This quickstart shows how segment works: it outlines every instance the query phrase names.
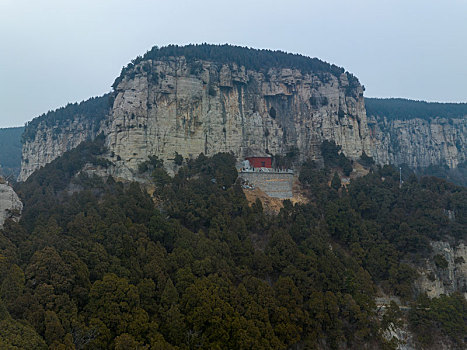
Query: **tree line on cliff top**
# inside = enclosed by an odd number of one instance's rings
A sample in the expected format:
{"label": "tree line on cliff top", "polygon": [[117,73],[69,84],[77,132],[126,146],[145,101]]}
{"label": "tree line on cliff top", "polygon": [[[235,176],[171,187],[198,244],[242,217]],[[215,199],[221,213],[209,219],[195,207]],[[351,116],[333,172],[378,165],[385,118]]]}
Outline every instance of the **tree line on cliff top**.
{"label": "tree line on cliff top", "polygon": [[52,111],[49,111],[33,119],[26,124],[21,138],[22,142],[31,141],[35,139],[38,127],[42,124],[42,127],[53,128],[53,133],[57,136],[61,133],[63,125],[78,118],[83,118],[94,121],[94,125],[98,126],[100,121],[106,117],[111,107],[112,95],[110,94],[104,94],[103,96],[88,98],[90,99],[77,103],[69,103],[65,106]]}
{"label": "tree line on cliff top", "polygon": [[[120,81],[139,63],[144,60],[166,59],[173,56],[183,56],[190,62],[197,60],[204,60],[227,64],[235,63],[246,68],[264,72],[273,67],[295,68],[307,73],[311,72],[320,73],[329,73],[338,77],[345,72],[344,69],[317,59],[297,54],[292,54],[280,51],[262,50],[230,45],[193,44],[184,46],[172,45],[164,47],[154,47],[145,54],[134,59],[125,67],[115,81],[112,86],[115,89]],[[55,133],[59,133],[63,123],[77,117],[82,117],[94,120],[98,123],[107,115],[112,103],[113,94],[109,93],[99,97],[94,97],[79,103],[70,103],[65,106],[41,115],[27,123],[22,139],[23,142],[35,139],[38,126],[42,123],[48,127],[54,127]],[[348,78],[351,86],[358,86],[358,79],[349,73]]]}
{"label": "tree line on cliff top", "polygon": [[[84,164],[107,165],[100,157],[105,143],[102,137],[91,143],[85,143],[37,171],[25,182],[17,185],[16,190],[25,204],[20,223],[8,221],[0,234],[0,347],[38,349],[281,349],[293,348],[358,349],[371,345],[383,349],[393,349],[395,344],[381,337],[385,328],[400,317],[397,306],[381,320],[373,301],[378,289],[399,296],[409,304],[415,301],[413,283],[416,273],[413,265],[430,256],[429,239],[464,239],[467,231],[467,190],[437,179],[410,177],[400,189],[398,173],[393,167],[373,167],[369,174],[352,182],[345,188],[339,183],[327,185],[333,172],[342,172],[344,164],[328,144],[324,161],[337,167],[319,167],[311,161],[302,165],[300,180],[310,202],[294,205],[287,200],[278,215],[266,215],[261,202],[248,203],[236,178],[235,159],[229,154],[185,160],[174,178],[165,174],[160,160],[153,157],[140,170],[153,177],[154,195],[150,196],[138,183],[118,183],[111,177],[103,179],[79,172]],[[454,296],[433,301],[432,312],[418,312],[412,315],[413,327],[421,343],[431,343],[428,335],[435,330],[459,347],[464,346],[462,336],[466,330],[466,301]],[[445,208],[456,212],[455,219],[451,221],[444,213]],[[419,304],[426,308],[427,300],[418,300]],[[448,312],[455,305],[456,313]]]}
{"label": "tree line on cliff top", "polygon": [[[112,86],[115,89],[122,79],[137,65],[141,62],[147,60],[163,60],[172,57],[184,56],[188,62],[193,62],[197,60],[209,61],[221,64],[230,64],[234,63],[247,69],[253,70],[266,73],[271,68],[288,68],[297,69],[305,73],[328,73],[338,77],[346,71],[342,68],[337,66],[323,61],[317,58],[312,58],[302,55],[289,53],[277,50],[257,49],[226,44],[221,45],[205,44],[191,44],[183,46],[174,45],[170,45],[162,47],[155,46],[143,55],[136,58],[123,68],[121,73]],[[358,78],[347,72],[348,79],[351,86],[359,86]]]}
{"label": "tree line on cliff top", "polygon": [[459,119],[466,118],[467,114],[467,103],[444,103],[420,101],[400,98],[365,98],[365,103],[368,116],[369,115],[380,117],[385,117],[389,120],[404,120],[418,118],[428,120],[439,117],[449,119]]}
{"label": "tree line on cliff top", "polygon": [[[123,67],[120,76],[116,78],[112,86],[115,89],[119,83],[139,63],[146,60],[158,60],[181,56],[185,57],[191,63],[197,60],[213,61],[222,64],[228,64],[235,63],[248,69],[265,72],[272,68],[289,68],[298,69],[305,73],[328,73],[338,77],[346,71],[342,68],[315,58],[311,58],[303,55],[264,49],[256,49],[225,44],[221,45],[205,44],[192,44],[184,46],[170,45],[163,47],[155,46],[143,55],[132,60],[127,66]],[[373,115],[390,119],[398,119],[402,120],[416,118],[429,119],[437,117],[443,117],[448,119],[465,117],[467,113],[467,103],[433,103],[396,98],[387,99],[373,98],[365,98],[366,106],[368,115]],[[28,122],[23,137],[23,141],[34,139],[39,123],[44,122],[47,127],[59,126],[56,132],[60,131],[60,124],[75,117],[80,116],[100,121],[106,116],[111,105],[113,94],[106,94],[100,97],[94,97],[79,103],[70,103],[65,106],[41,115]],[[355,87],[359,85],[359,81],[354,75],[347,73],[350,87]]]}

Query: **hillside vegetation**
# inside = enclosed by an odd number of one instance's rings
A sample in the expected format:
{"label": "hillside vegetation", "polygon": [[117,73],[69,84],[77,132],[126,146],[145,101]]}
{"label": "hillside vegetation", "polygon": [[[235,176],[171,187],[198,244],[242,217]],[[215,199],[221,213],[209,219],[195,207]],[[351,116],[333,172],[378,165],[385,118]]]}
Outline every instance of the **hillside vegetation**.
{"label": "hillside vegetation", "polygon": [[436,165],[430,165],[429,167],[416,169],[416,172],[418,175],[433,176],[444,179],[448,181],[462,186],[467,187],[467,161],[461,163],[455,168],[451,169],[445,165],[444,166]]}
{"label": "hillside vegetation", "polygon": [[449,119],[458,118],[467,118],[467,103],[444,103],[420,101],[398,98],[365,98],[365,103],[368,116],[369,115],[381,117],[385,117],[389,120],[404,120],[418,118],[428,120],[438,117]]}
{"label": "hillside vegetation", "polygon": [[[185,161],[173,178],[167,176],[158,157],[151,157],[140,169],[150,177],[156,189],[152,198],[136,183],[122,184],[112,178],[102,179],[78,172],[84,164],[107,165],[99,156],[104,151],[102,137],[91,143],[86,143],[36,172],[15,188],[26,205],[20,223],[8,222],[0,235],[0,346],[7,348],[49,349],[270,349],[309,348],[336,349],[393,348],[394,344],[383,339],[382,332],[397,316],[378,317],[374,299],[378,289],[399,296],[410,305],[416,298],[412,283],[417,276],[413,265],[430,255],[430,239],[465,239],[467,230],[467,190],[438,179],[412,177],[399,189],[399,174],[393,167],[375,168],[367,175],[352,182],[345,190],[335,176],[330,187],[327,182],[334,172],[343,171],[349,164],[336,153],[335,145],[325,145],[325,169],[307,161],[301,169],[300,180],[310,193],[310,203],[293,205],[287,200],[278,215],[266,216],[259,200],[250,207],[237,180],[234,158],[228,154],[218,154],[210,158],[201,155],[193,160]],[[421,344],[429,344],[434,329],[460,348],[464,346],[462,335],[466,333],[467,307],[464,299],[453,296],[433,301],[432,311],[413,313],[411,320],[424,320],[412,326]],[[449,220],[444,213],[445,208],[456,212],[455,220]],[[445,319],[454,305],[457,309],[452,319]],[[416,302],[424,306],[427,301],[421,299]]]}
{"label": "hillside vegetation", "polygon": [[[285,68],[298,69],[305,73],[329,73],[337,77],[346,72],[344,69],[333,64],[330,64],[316,58],[312,58],[302,55],[264,49],[256,49],[226,44],[222,45],[204,44],[191,44],[186,46],[170,45],[163,47],[155,46],[145,54],[136,58],[132,62],[122,69],[121,73],[112,86],[115,89],[121,80],[139,63],[146,60],[159,60],[183,56],[190,62],[197,60],[202,60],[214,62],[221,64],[230,64],[234,63],[247,69],[267,73],[270,68]],[[351,85],[358,85],[359,83],[357,78],[351,74],[347,73]]]}
{"label": "hillside vegetation", "polygon": [[50,127],[56,127],[55,132],[59,133],[61,125],[62,125],[68,121],[78,117],[84,117],[95,121],[97,125],[109,112],[111,105],[111,94],[106,94],[99,97],[93,97],[85,101],[78,103],[70,103],[65,106],[41,115],[28,122],[22,137],[22,142],[34,140],[38,127],[41,123],[45,126]]}

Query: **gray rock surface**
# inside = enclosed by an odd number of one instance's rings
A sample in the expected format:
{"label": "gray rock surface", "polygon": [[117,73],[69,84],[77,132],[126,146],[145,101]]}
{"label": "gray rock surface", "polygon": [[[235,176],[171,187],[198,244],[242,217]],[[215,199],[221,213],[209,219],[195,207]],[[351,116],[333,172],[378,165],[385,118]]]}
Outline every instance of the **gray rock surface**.
{"label": "gray rock surface", "polygon": [[2,228],[4,223],[6,219],[11,218],[18,221],[23,207],[23,205],[19,198],[12,188],[7,184],[0,178],[0,228]]}
{"label": "gray rock surface", "polygon": [[421,291],[426,293],[431,298],[438,297],[442,294],[450,294],[457,291],[463,293],[467,299],[467,246],[462,242],[452,246],[449,242],[437,241],[431,243],[433,250],[432,256],[439,255],[444,258],[447,263],[447,267],[443,268],[436,265],[433,259],[427,259],[425,263],[425,267],[419,269],[420,277],[416,284]]}
{"label": "gray rock surface", "polygon": [[363,152],[374,157],[378,164],[407,164],[417,167],[444,162],[452,168],[467,158],[467,118],[450,120],[439,118],[429,121],[418,119],[389,121],[385,119],[366,116],[362,85],[350,83],[346,74],[337,77],[329,73],[306,74],[294,69],[271,69],[266,73],[249,70],[242,66],[197,60],[188,63],[184,57],[174,57],[163,60],[139,62],[116,86],[113,107],[100,126],[82,118],[72,119],[59,128],[39,125],[35,139],[24,144],[22,168],[19,180],[24,181],[34,171],[87,139],[93,138],[100,132],[105,133],[109,160],[114,163],[113,175],[130,180],[136,179],[138,164],[146,160],[149,155],[157,155],[168,163],[177,152],[184,157],[195,157],[201,153],[211,155],[220,152],[232,152],[239,158],[250,155],[283,154],[299,149],[301,160],[320,158],[319,146],[323,140],[333,140],[342,147],[344,154],[352,159],[358,158]]}
{"label": "gray rock surface", "polygon": [[89,139],[93,139],[98,133],[101,125],[95,125],[93,121],[82,117],[79,117],[71,120],[68,120],[60,126],[56,125],[52,127],[48,127],[43,123],[39,125],[34,140],[23,143],[22,152],[22,160],[21,171],[17,181],[24,181],[36,170],[49,163],[67,151],[76,147],[82,142]]}
{"label": "gray rock surface", "polygon": [[406,164],[412,167],[426,167],[432,164],[436,165],[444,163],[451,168],[457,167],[459,163],[467,159],[467,118],[449,119],[439,117],[428,121],[423,119],[395,120],[388,121],[387,119],[370,116],[368,120],[372,138],[372,153],[377,163],[384,164],[390,163],[395,165]]}
{"label": "gray rock surface", "polygon": [[[128,75],[116,88],[116,96],[107,133],[107,144],[119,169],[123,172],[134,171],[138,164],[154,153],[164,160],[173,159],[175,151],[185,157],[195,157],[201,153],[212,155],[218,152],[233,152],[239,159],[249,155],[282,154],[297,148],[302,159],[319,157],[319,145],[323,139],[336,140],[348,157],[357,158],[363,151],[370,152],[370,141],[361,86],[350,87],[345,73],[338,78],[330,74],[313,75],[290,69],[272,69],[266,74],[231,65],[220,65],[212,62],[200,61],[188,64],[182,56],[168,60],[141,62],[140,66],[151,67],[144,69],[134,68],[136,73]],[[156,73],[159,77],[157,82],[149,78]],[[198,69],[193,73],[194,64]]]}

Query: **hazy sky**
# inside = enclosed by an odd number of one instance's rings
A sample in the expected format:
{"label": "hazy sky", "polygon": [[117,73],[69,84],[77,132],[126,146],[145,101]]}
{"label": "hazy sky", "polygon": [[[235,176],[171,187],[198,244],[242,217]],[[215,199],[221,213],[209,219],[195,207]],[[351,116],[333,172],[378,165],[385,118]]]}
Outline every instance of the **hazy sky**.
{"label": "hazy sky", "polygon": [[208,1],[168,0],[164,1],[130,0],[0,0],[0,127],[18,126],[49,110],[107,92],[123,66],[155,45],[198,43],[227,43],[258,48],[278,49],[319,58],[338,65],[355,74],[366,87],[365,95],[371,97],[401,97],[434,101],[467,102],[467,0],[352,0],[279,0],[257,0]]}

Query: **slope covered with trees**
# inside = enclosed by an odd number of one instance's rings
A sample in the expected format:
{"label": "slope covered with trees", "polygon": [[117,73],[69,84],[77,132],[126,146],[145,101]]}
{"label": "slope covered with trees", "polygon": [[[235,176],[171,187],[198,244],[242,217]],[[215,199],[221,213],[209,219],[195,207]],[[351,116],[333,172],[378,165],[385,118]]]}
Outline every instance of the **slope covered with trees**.
{"label": "slope covered with trees", "polygon": [[430,165],[429,167],[416,169],[416,173],[420,175],[430,176],[434,176],[440,178],[446,179],[448,181],[462,186],[467,187],[467,161],[461,163],[455,168],[450,168],[445,165]]}
{"label": "slope covered with trees", "polygon": [[[249,205],[237,180],[234,158],[228,154],[218,154],[209,159],[203,156],[184,162],[174,178],[167,176],[160,160],[153,156],[139,170],[151,176],[155,190],[153,198],[136,183],[125,184],[80,173],[82,165],[106,166],[99,155],[103,150],[103,138],[84,144],[36,172],[16,188],[25,205],[21,222],[7,222],[0,238],[0,345],[33,349],[152,349],[204,349],[371,348],[391,349],[394,345],[382,338],[382,332],[390,320],[378,317],[374,299],[378,289],[397,295],[409,304],[416,299],[412,283],[416,274],[412,265],[430,254],[429,240],[448,236],[464,240],[467,230],[467,191],[435,178],[411,178],[399,189],[398,172],[392,167],[374,168],[370,174],[351,183],[346,190],[338,183],[328,186],[328,180],[334,170],[307,162],[302,166],[300,180],[309,193],[311,203],[293,205],[287,200],[277,216],[265,215],[260,201]],[[426,321],[418,331],[422,342],[430,343],[423,335],[442,322],[439,332],[461,348],[464,344],[458,335],[467,319],[465,300],[443,299],[436,303],[436,312],[412,315]],[[337,156],[335,146],[326,145],[328,163],[335,162],[344,169],[346,162]],[[453,304],[462,306],[455,319],[448,322],[442,317]],[[456,220],[449,220],[443,213],[444,209],[456,210]]]}
{"label": "slope covered with trees", "polygon": [[0,175],[7,176],[13,175],[15,179],[19,172],[21,165],[21,136],[24,130],[24,127],[16,127],[12,128],[6,128],[0,129]]}
{"label": "slope covered with trees", "polygon": [[389,120],[404,120],[418,118],[427,120],[438,117],[441,117],[449,119],[456,118],[465,118],[467,115],[467,103],[444,103],[420,101],[400,98],[365,98],[365,102],[367,114],[380,117],[385,117]]}
{"label": "slope covered with trees", "polygon": [[[287,68],[298,69],[305,73],[329,73],[338,77],[346,71],[342,68],[337,66],[323,61],[316,58],[312,58],[302,55],[264,49],[256,49],[226,44],[222,45],[205,44],[190,44],[185,46],[171,45],[163,47],[155,46],[145,54],[136,58],[132,62],[122,69],[120,76],[114,81],[113,88],[115,89],[124,76],[134,68],[139,63],[146,60],[159,60],[182,56],[186,58],[189,62],[196,60],[201,60],[217,62],[221,64],[229,64],[234,63],[244,68],[266,73],[271,68]],[[347,73],[351,85],[358,85],[359,83],[357,78],[351,74]]]}
{"label": "slope covered with trees", "polygon": [[94,120],[96,125],[108,114],[111,106],[111,94],[106,94],[99,97],[93,97],[79,103],[70,103],[65,106],[52,111],[50,111],[35,118],[27,123],[22,139],[23,142],[35,139],[37,129],[41,123],[48,127],[56,126],[57,128],[55,132],[60,132],[60,126],[78,117],[83,117],[89,119]]}

